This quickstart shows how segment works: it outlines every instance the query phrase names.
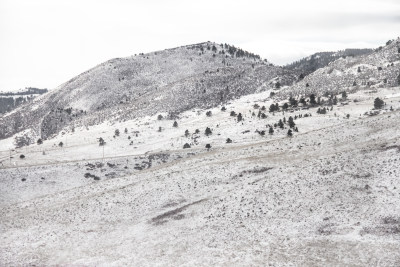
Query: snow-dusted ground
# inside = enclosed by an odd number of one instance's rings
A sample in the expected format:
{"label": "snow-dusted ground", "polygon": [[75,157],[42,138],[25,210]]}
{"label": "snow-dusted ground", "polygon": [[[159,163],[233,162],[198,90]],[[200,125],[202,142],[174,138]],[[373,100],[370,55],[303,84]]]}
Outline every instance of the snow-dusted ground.
{"label": "snow-dusted ground", "polygon": [[[175,129],[171,120],[158,120],[155,116],[117,123],[106,122],[100,125],[64,133],[42,144],[11,151],[13,158],[9,158],[12,140],[0,140],[0,208],[0,265],[109,265],[152,266],[156,265],[225,266],[237,265],[364,266],[400,266],[400,260],[400,94],[400,88],[381,88],[374,91],[362,91],[349,95],[349,105],[337,105],[325,115],[316,114],[316,108],[273,114],[266,112],[267,119],[257,118],[258,109],[254,109],[254,104],[268,108],[271,103],[268,92],[246,96],[231,102],[223,112],[220,107],[213,109],[211,118],[206,116],[206,110],[194,110],[183,113]],[[282,130],[276,127],[273,135],[269,135],[266,125],[277,123],[279,119],[300,114],[313,114],[294,120],[300,131],[291,138],[286,136],[288,126]],[[386,110],[375,116],[364,115],[373,108],[373,99],[378,96],[385,97],[386,109],[393,107],[394,111]],[[243,115],[244,121],[238,122],[229,114],[232,110]],[[103,148],[98,145],[98,137],[104,138],[107,143]],[[209,126],[213,133],[207,137],[203,132]],[[255,130],[266,131],[265,137],[257,134]],[[182,148],[185,143],[193,144],[189,150]],[[113,137],[115,128],[120,130],[120,136]],[[189,138],[183,135],[187,128],[190,133]],[[233,143],[226,144],[226,138],[232,139]],[[211,149],[205,149],[205,144],[211,144]],[[63,148],[58,147],[59,142],[65,143]],[[26,159],[20,159],[19,154],[24,154]],[[193,134],[197,128],[200,134]]]}

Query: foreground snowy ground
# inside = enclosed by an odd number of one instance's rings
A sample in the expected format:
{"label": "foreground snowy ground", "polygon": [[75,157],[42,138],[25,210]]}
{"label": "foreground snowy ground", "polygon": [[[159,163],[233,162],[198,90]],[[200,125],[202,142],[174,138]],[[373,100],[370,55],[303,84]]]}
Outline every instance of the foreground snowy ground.
{"label": "foreground snowy ground", "polygon": [[[270,114],[264,120],[251,116],[254,104],[270,107],[269,92],[244,97],[226,106],[227,110],[213,109],[211,118],[202,111],[186,112],[178,121],[178,128],[173,128],[171,120],[158,120],[154,117],[131,121],[105,124],[64,134],[43,143],[11,152],[13,159],[9,159],[12,140],[0,141],[2,166],[0,170],[0,265],[119,265],[143,266],[166,265],[270,265],[335,266],[341,265],[362,266],[400,266],[400,94],[399,87],[372,92],[360,92],[349,96],[349,105],[337,105],[325,115],[316,114],[316,109]],[[286,136],[287,129],[276,128],[273,135],[269,135],[266,125],[275,123],[281,118],[309,113],[313,116],[294,120],[300,131],[291,138]],[[386,110],[375,116],[363,115],[372,110],[374,98],[378,95],[386,100],[388,110],[391,105],[395,111]],[[234,117],[228,116],[231,110],[243,114],[244,121],[238,123]],[[103,152],[97,141],[97,137],[103,137],[107,143]],[[208,137],[203,133],[207,126],[214,132]],[[266,136],[258,135],[254,130],[266,130]],[[191,149],[182,149],[184,143],[192,143]],[[113,138],[115,128],[120,130],[120,136]],[[63,148],[56,146],[60,141],[66,144]],[[189,137],[183,136],[186,129],[191,133]],[[230,145],[225,142],[227,138],[234,140]],[[205,144],[211,144],[211,149],[205,149]],[[196,129],[200,130],[199,135],[193,135]],[[19,154],[24,154],[26,159],[20,159]]]}

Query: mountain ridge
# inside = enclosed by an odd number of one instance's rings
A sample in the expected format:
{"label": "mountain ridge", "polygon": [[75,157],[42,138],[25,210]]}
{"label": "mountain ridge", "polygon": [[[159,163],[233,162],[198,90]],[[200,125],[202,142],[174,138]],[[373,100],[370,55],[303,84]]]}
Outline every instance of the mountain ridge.
{"label": "mountain ridge", "polygon": [[0,138],[6,138],[16,133],[27,129],[31,130],[33,138],[40,137],[46,139],[67,127],[71,130],[75,124],[94,125],[106,120],[111,113],[114,119],[126,120],[139,116],[151,115],[160,112],[175,114],[196,107],[205,108],[215,106],[240,96],[269,88],[273,88],[278,81],[282,85],[291,85],[298,75],[293,72],[270,64],[256,55],[231,45],[208,42],[191,45],[187,45],[123,58],[110,59],[72,78],[47,94],[1,118],[1,123],[7,126],[0,130]]}

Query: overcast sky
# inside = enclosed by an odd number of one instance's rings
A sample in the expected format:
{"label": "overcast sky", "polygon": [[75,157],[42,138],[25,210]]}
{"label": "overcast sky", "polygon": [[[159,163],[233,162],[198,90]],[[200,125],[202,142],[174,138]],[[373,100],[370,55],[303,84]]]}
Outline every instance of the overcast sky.
{"label": "overcast sky", "polygon": [[129,56],[137,53],[154,51],[189,44],[207,41],[232,44],[257,54],[275,64],[285,64],[319,51],[332,51],[348,48],[378,47],[388,40],[400,37],[400,0],[261,0],[231,1],[203,0],[199,1],[179,0],[148,0],[142,1],[126,0],[0,0],[0,91],[14,90],[28,86],[52,89],[82,72],[111,58]]}

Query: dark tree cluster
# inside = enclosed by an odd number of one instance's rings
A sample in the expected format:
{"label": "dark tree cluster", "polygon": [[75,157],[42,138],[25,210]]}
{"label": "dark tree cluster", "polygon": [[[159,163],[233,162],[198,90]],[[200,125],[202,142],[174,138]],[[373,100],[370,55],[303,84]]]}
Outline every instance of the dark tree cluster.
{"label": "dark tree cluster", "polygon": [[384,101],[378,97],[378,99],[377,97],[374,101],[374,108],[377,109],[381,109],[384,105]]}

